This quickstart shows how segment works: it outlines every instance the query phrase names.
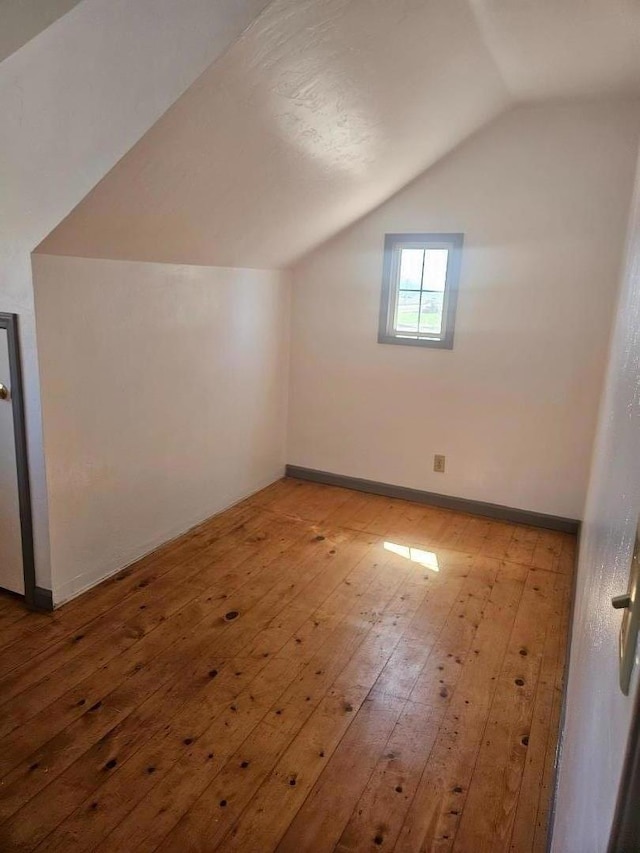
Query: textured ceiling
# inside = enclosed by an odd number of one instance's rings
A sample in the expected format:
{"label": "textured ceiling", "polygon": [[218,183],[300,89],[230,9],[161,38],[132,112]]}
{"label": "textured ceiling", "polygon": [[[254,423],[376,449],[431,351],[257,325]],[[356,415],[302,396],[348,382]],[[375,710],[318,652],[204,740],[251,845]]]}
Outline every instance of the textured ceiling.
{"label": "textured ceiling", "polygon": [[520,100],[614,94],[621,95],[640,93],[640,0],[469,0],[486,43],[511,93]]}
{"label": "textured ceiling", "polygon": [[38,251],[81,256],[229,266],[282,267],[375,207],[475,131],[518,100],[640,92],[639,6],[637,0],[349,0],[274,0],[245,34],[207,71],[40,246]]}
{"label": "textured ceiling", "polygon": [[80,2],[80,0],[0,0],[0,62],[42,31]]}

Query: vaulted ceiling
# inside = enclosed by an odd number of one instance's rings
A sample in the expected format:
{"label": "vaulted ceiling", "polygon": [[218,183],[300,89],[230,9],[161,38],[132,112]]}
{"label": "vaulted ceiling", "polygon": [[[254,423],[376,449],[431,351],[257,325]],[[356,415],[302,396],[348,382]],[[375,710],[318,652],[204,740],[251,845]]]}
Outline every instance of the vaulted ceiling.
{"label": "vaulted ceiling", "polygon": [[636,0],[469,0],[480,30],[496,64],[512,95],[521,100],[538,100],[551,97],[572,97],[606,95],[637,95],[640,91],[640,3]]}
{"label": "vaulted ceiling", "polygon": [[40,246],[39,251],[79,256],[226,266],[282,267],[371,210],[504,110],[523,100],[640,94],[640,2],[634,0],[358,0],[273,0],[246,32],[183,95]]}
{"label": "vaulted ceiling", "polygon": [[0,61],[10,55],[78,4],[81,0],[0,0]]}

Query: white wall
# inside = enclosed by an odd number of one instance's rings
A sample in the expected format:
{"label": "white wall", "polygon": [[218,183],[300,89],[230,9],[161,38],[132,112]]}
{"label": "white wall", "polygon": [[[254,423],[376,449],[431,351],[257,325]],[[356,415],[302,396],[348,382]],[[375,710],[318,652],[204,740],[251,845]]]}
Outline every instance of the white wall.
{"label": "white wall", "polygon": [[50,587],[47,513],[30,254],[42,240],[189,85],[216,58],[266,4],[264,0],[102,0],[85,0],[0,64],[0,310],[20,313],[35,540],[37,581],[41,586]]}
{"label": "white wall", "polygon": [[[484,129],[376,211],[307,257],[293,270],[292,353],[288,463],[572,518],[581,518],[637,147],[640,114],[637,102],[612,101],[517,108]],[[450,351],[377,344],[377,333],[384,232],[463,231],[465,238],[454,350]],[[433,453],[447,455],[447,474],[432,473]]]}
{"label": "white wall", "polygon": [[285,273],[264,271],[90,260],[33,255],[48,483],[54,601],[60,602],[244,496],[283,476],[288,368],[289,288]]}
{"label": "white wall", "polygon": [[640,503],[640,399],[637,392],[640,375],[640,164],[636,179],[636,195],[630,219],[627,256],[610,352],[581,541],[573,633],[567,690],[567,702],[552,848],[555,853],[601,853],[606,850],[633,707],[633,696],[638,688],[638,658],[630,697],[624,697],[618,687],[618,635],[622,613],[611,608],[611,596],[625,592]]}

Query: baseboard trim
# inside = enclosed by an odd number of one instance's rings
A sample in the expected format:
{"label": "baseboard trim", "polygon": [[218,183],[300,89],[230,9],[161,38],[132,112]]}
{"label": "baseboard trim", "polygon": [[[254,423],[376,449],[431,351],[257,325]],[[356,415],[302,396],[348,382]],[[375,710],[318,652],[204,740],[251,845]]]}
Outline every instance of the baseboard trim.
{"label": "baseboard trim", "polygon": [[510,522],[575,534],[579,531],[580,521],[572,519],[484,502],[434,493],[416,489],[311,469],[294,465],[287,465],[285,471],[287,477],[342,487],[393,498],[398,498]]}
{"label": "baseboard trim", "polygon": [[54,610],[52,592],[53,591],[36,586],[34,589],[33,600],[33,605],[34,609],[49,612]]}

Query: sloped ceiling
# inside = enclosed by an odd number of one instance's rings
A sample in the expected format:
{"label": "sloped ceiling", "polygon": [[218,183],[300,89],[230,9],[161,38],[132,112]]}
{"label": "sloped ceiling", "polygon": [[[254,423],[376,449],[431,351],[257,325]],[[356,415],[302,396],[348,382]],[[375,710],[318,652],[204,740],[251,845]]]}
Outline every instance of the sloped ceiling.
{"label": "sloped ceiling", "polygon": [[81,0],[0,0],[0,61],[10,55],[76,5]]}
{"label": "sloped ceiling", "polygon": [[640,92],[640,7],[636,0],[548,0],[535,3],[500,0],[275,0],[222,58],[215,62],[41,245],[37,251],[80,256],[179,263],[275,268],[287,265],[388,198],[485,123],[520,100]]}
{"label": "sloped ceiling", "polygon": [[477,21],[495,61],[512,95],[521,100],[537,100],[553,97],[571,97],[609,95],[634,95],[640,91],[640,2],[636,0],[469,0]]}
{"label": "sloped ceiling", "polygon": [[[24,290],[12,265],[24,254],[26,264],[34,247],[67,215],[209,66],[232,44],[267,4],[265,0],[137,0],[83,0],[0,63],[0,288],[5,296]],[[24,306],[24,296],[15,296],[18,305]]]}

